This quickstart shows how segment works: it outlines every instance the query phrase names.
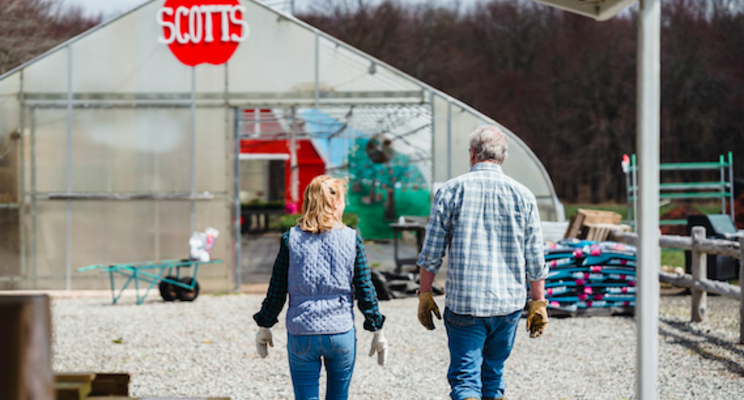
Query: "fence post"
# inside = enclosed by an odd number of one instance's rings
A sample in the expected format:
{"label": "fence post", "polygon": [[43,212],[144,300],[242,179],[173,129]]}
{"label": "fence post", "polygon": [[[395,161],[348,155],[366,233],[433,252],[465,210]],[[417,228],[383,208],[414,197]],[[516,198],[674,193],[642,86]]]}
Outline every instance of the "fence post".
{"label": "fence post", "polygon": [[740,236],[739,240],[740,248],[740,252],[739,263],[740,267],[739,272],[739,284],[741,289],[740,306],[740,339],[739,343],[744,345],[744,236]]}
{"label": "fence post", "polygon": [[[698,243],[706,237],[706,232],[704,227],[700,226],[696,226],[692,228],[692,241],[691,260],[693,284],[697,283],[700,279],[707,279],[707,254],[698,250]],[[693,322],[701,322],[705,320],[707,308],[707,292],[693,288],[692,291],[692,311],[691,313]]]}

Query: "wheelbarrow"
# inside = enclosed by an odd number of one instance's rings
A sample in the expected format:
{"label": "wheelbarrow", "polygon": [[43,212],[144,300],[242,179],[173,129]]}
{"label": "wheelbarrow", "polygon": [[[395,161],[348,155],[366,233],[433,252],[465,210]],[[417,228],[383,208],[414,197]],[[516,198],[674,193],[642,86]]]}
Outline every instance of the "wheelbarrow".
{"label": "wheelbarrow", "polygon": [[[160,294],[164,301],[172,301],[177,300],[190,302],[198,297],[200,288],[196,278],[200,265],[221,263],[222,260],[201,261],[186,259],[175,259],[171,260],[118,264],[108,266],[102,265],[92,265],[76,269],[79,273],[98,269],[102,273],[109,273],[113,301],[116,305],[125,290],[133,280],[136,292],[137,305],[142,304],[152,288],[157,284]],[[124,275],[128,278],[118,294],[115,287],[114,274]],[[181,276],[180,268],[189,268],[193,266],[193,276]],[[140,281],[148,285],[143,295],[140,297]]]}

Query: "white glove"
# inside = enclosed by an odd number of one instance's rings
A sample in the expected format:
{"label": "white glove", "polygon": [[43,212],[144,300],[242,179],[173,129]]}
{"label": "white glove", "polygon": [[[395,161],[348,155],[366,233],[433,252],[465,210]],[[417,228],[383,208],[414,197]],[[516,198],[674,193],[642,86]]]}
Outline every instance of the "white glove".
{"label": "white glove", "polygon": [[380,366],[384,366],[387,357],[388,349],[388,344],[382,329],[376,332],[375,332],[372,340],[371,347],[369,355],[371,358],[376,352],[378,355],[378,363]]}
{"label": "white glove", "polygon": [[268,355],[268,349],[267,345],[273,347],[273,340],[271,330],[260,326],[255,340],[257,352],[261,358],[266,358]]}

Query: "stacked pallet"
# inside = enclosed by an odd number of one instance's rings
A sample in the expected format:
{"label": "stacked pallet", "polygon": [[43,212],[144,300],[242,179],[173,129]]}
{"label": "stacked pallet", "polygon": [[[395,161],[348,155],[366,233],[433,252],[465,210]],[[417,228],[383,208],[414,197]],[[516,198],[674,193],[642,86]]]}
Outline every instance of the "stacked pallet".
{"label": "stacked pallet", "polygon": [[549,314],[571,316],[594,315],[633,314],[635,307],[636,279],[636,247],[608,241],[602,242],[574,239],[564,239],[556,243],[547,243],[545,247],[545,259],[550,269],[545,285]]}

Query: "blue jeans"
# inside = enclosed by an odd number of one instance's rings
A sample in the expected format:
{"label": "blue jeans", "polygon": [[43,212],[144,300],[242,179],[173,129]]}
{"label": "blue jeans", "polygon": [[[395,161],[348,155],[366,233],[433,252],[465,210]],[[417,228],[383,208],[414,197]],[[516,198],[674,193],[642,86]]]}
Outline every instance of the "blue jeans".
{"label": "blue jeans", "polygon": [[319,382],[321,367],[321,357],[324,361],[327,375],[326,400],[348,400],[348,393],[354,367],[356,355],[356,342],[355,327],[346,333],[326,335],[296,335],[288,334],[288,343],[289,363],[293,386],[296,400],[319,400]]}
{"label": "blue jeans", "polygon": [[445,308],[445,325],[447,330],[450,355],[450,365],[448,373],[448,378],[451,388],[450,396],[454,400],[460,400],[472,397],[477,399],[486,398],[500,399],[504,396],[505,384],[502,378],[504,371],[504,363],[509,356],[513,346],[521,310],[505,316],[498,316],[481,318],[468,315],[457,314]]}

